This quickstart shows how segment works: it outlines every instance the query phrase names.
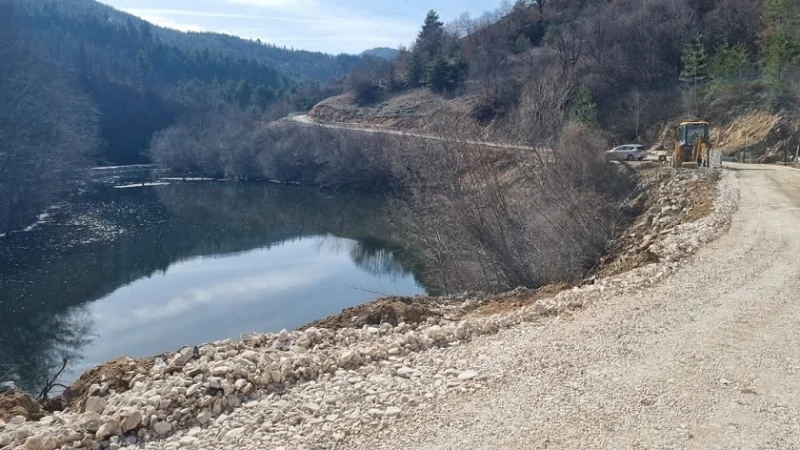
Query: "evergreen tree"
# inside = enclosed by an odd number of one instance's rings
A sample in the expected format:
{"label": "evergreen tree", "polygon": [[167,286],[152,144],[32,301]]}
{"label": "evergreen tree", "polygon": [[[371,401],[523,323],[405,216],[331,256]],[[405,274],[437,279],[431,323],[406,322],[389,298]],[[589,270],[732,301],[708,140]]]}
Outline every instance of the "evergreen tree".
{"label": "evergreen tree", "polygon": [[426,64],[431,61],[442,52],[444,40],[444,25],[440,20],[438,15],[434,10],[430,10],[427,15],[415,43],[414,51],[419,53],[422,57]]}
{"label": "evergreen tree", "polygon": [[420,53],[418,52],[412,52],[408,69],[407,82],[410,87],[418,87],[423,82],[425,75],[425,63]]}
{"label": "evergreen tree", "polygon": [[708,80],[708,58],[704,46],[697,36],[686,48],[682,57],[682,69],[680,75],[680,81],[691,86],[696,86]]}
{"label": "evergreen tree", "polygon": [[452,87],[453,83],[451,78],[452,72],[449,62],[442,56],[438,54],[429,64],[426,73],[426,85],[431,89],[438,92],[444,91]]}
{"label": "evergreen tree", "polygon": [[239,106],[243,109],[250,105],[251,101],[253,97],[252,88],[250,84],[246,79],[242,78],[236,86],[235,91],[235,99]]}
{"label": "evergreen tree", "polygon": [[140,81],[144,82],[149,81],[151,75],[153,70],[152,65],[145,51],[143,50],[138,50],[136,57],[136,62],[137,72]]}
{"label": "evergreen tree", "polygon": [[587,86],[581,84],[574,92],[571,100],[570,109],[570,120],[580,123],[593,123],[596,119],[596,105],[593,101],[591,93]]}
{"label": "evergreen tree", "polygon": [[721,86],[733,82],[741,81],[749,72],[753,70],[753,65],[750,58],[747,46],[742,43],[731,45],[725,42],[719,46],[711,60],[709,73],[715,86]]}
{"label": "evergreen tree", "polygon": [[766,81],[771,93],[773,103],[779,102],[786,93],[785,75],[787,66],[792,62],[797,59],[800,54],[800,17],[800,0],[768,0],[765,6],[765,17],[767,22],[768,30],[766,41]]}

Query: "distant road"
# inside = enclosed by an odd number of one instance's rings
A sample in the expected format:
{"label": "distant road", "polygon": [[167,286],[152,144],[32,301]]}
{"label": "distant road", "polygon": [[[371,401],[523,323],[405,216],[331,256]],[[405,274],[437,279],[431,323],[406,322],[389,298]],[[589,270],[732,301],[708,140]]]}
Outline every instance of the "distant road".
{"label": "distant road", "polygon": [[[414,137],[422,139],[456,141],[439,135],[376,127],[372,127],[354,123],[318,121],[306,115],[297,115],[288,117],[286,119],[309,126],[320,126],[325,128],[358,131],[368,133],[375,133]],[[484,145],[490,147],[523,150],[533,150],[536,148],[530,146],[470,140],[465,140],[464,143],[475,145]]]}

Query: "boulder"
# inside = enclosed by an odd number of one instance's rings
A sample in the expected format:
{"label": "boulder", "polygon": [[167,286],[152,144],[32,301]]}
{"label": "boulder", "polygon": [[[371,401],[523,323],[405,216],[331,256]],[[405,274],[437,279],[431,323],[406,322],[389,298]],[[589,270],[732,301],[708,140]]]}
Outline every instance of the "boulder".
{"label": "boulder", "polygon": [[186,365],[192,358],[194,354],[193,348],[187,346],[180,349],[170,360],[170,365],[176,367],[182,367]]}
{"label": "boulder", "polygon": [[159,422],[157,422],[153,425],[153,429],[157,434],[162,435],[162,436],[167,434],[172,431],[173,427],[171,423],[162,421]]}
{"label": "boulder", "polygon": [[205,425],[210,422],[211,418],[211,414],[207,411],[201,411],[196,417],[197,422],[201,424],[201,425]]}
{"label": "boulder", "polygon": [[102,424],[100,415],[96,412],[88,412],[81,415],[77,422],[79,427],[89,432],[94,433],[99,429]]}
{"label": "boulder", "polygon": [[123,432],[128,432],[135,429],[139,427],[142,421],[142,413],[138,409],[127,414],[123,419],[121,423],[121,427]]}
{"label": "boulder", "polygon": [[231,369],[229,366],[225,365],[220,365],[218,366],[212,367],[210,370],[211,375],[215,376],[216,377],[222,377],[226,376],[230,371],[231,373]]}
{"label": "boulder", "polygon": [[97,431],[95,437],[100,440],[103,440],[109,437],[114,436],[120,434],[120,424],[116,420],[110,419],[103,423]]}
{"label": "boulder", "polygon": [[92,396],[86,399],[84,406],[84,412],[95,412],[99,414],[102,414],[108,403],[106,399],[101,397]]}
{"label": "boulder", "polygon": [[28,439],[22,446],[19,450],[43,450],[43,443],[41,437],[35,436]]}

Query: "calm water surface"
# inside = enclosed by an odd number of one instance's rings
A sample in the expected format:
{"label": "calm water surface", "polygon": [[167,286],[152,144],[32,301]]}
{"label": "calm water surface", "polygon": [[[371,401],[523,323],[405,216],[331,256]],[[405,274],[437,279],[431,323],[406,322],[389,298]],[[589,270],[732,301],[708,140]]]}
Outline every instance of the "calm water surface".
{"label": "calm water surface", "polygon": [[29,388],[39,385],[65,354],[71,358],[69,378],[75,378],[82,370],[118,356],[148,356],[188,345],[236,337],[247,331],[269,332],[290,329],[384,294],[416,295],[425,292],[412,270],[414,260],[397,245],[402,241],[383,215],[383,199],[377,196],[323,192],[305,188],[267,185],[217,184],[179,184],[131,189],[98,189],[79,197],[72,207],[54,215],[55,221],[0,244],[0,380],[10,378]]}

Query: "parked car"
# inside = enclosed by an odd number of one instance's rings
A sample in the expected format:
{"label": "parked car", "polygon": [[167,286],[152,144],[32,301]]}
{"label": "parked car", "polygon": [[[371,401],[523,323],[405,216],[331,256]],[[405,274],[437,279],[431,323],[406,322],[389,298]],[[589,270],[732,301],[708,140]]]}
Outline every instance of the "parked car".
{"label": "parked car", "polygon": [[637,144],[629,144],[616,147],[613,149],[606,152],[607,156],[611,159],[632,161],[637,160],[641,161],[647,156],[647,152],[643,145]]}

